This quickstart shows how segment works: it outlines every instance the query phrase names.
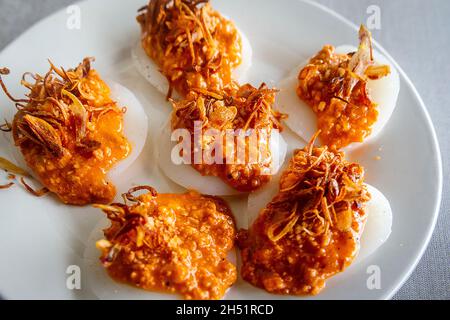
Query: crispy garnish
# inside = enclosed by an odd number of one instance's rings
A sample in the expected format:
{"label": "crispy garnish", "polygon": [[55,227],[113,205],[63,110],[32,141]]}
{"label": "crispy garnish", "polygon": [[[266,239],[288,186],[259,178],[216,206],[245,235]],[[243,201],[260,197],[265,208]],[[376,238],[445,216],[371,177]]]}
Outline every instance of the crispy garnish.
{"label": "crispy garnish", "polygon": [[391,73],[389,65],[385,65],[375,66],[371,65],[365,70],[365,74],[368,78],[372,80],[376,80],[384,77],[390,74]]}
{"label": "crispy garnish", "polygon": [[[182,194],[158,194],[154,188],[147,186],[137,186],[124,194],[125,202],[96,206],[104,211],[111,222],[111,226],[103,231],[105,238],[97,241],[96,246],[101,252],[100,260],[112,278],[147,290],[155,290],[181,294],[188,299],[219,299],[236,280],[237,274],[235,266],[227,260],[227,255],[234,245],[235,233],[234,223],[230,209],[222,199],[201,195],[193,191]],[[135,194],[140,191],[145,191],[139,195]],[[127,205],[127,200],[132,202]]]}
{"label": "crispy garnish", "polygon": [[[12,97],[0,77],[0,82],[7,96],[17,105],[20,110],[16,115],[11,128],[15,142],[19,146],[27,141],[31,141],[40,145],[56,158],[62,157],[65,153],[62,140],[66,137],[60,127],[75,126],[76,140],[80,146],[86,137],[86,128],[88,120],[94,114],[113,104],[109,97],[109,89],[101,84],[95,89],[100,89],[94,98],[92,93],[80,90],[80,86],[84,83],[91,70],[90,63],[92,58],[85,58],[81,64],[75,69],[67,71],[57,68],[50,62],[50,69],[45,76],[25,73],[21,83],[30,90],[27,99],[18,100]],[[26,79],[27,74],[31,76],[35,83],[29,83]],[[100,146],[96,143],[94,151]],[[2,74],[10,73],[3,70]],[[98,105],[99,102],[105,105]]]}
{"label": "crispy garnish", "polygon": [[49,123],[42,119],[26,113],[23,117],[23,121],[18,126],[22,133],[26,132],[28,134],[32,133],[33,138],[29,138],[38,143],[46,149],[52,155],[57,158],[61,157],[64,153],[64,149],[59,135],[56,129],[53,128]]}
{"label": "crispy garnish", "polygon": [[2,78],[1,75],[8,75],[10,74],[10,70],[7,68],[0,68],[0,85],[7,96],[11,101],[18,103],[22,102],[26,102],[28,100],[25,100],[15,99],[9,92],[5,84],[4,83]]}
{"label": "crispy garnish", "polygon": [[283,174],[280,180],[280,191],[276,198],[267,206],[266,210],[272,210],[276,212],[286,211],[286,204],[291,202],[291,208],[286,218],[273,224],[268,230],[269,239],[275,242],[281,239],[297,225],[309,235],[318,236],[324,234],[335,224],[340,231],[347,231],[351,226],[352,207],[355,201],[362,203],[369,200],[370,196],[363,182],[364,172],[359,165],[346,162],[343,158],[343,154],[328,151],[328,147],[314,148],[313,144],[317,134],[305,149],[296,151],[287,171]]}
{"label": "crispy garnish", "polygon": [[373,59],[372,44],[371,35],[370,31],[362,25],[361,26],[359,32],[359,37],[360,43],[357,52],[353,54],[348,63],[347,72],[348,70],[348,77],[345,78],[344,85],[345,89],[337,95],[340,98],[349,101],[353,90],[358,82],[362,80],[364,81],[363,76],[364,78],[365,70],[373,63]]}
{"label": "crispy garnish", "polygon": [[365,203],[371,199],[364,181],[364,170],[360,165],[346,161],[342,153],[329,151],[327,146],[314,148],[313,144],[318,133],[304,149],[295,151],[288,168],[281,176],[279,192],[261,212],[249,230],[240,230],[238,244],[242,251],[243,264],[242,275],[245,280],[270,292],[284,294],[316,294],[324,287],[326,279],[341,271],[351,264],[358,251],[360,235],[367,216],[364,210]]}
{"label": "crispy garnish", "polygon": [[[76,68],[67,70],[57,67],[49,60],[50,69],[44,76],[25,72],[20,83],[29,90],[26,99],[15,99],[8,91],[0,76],[0,83],[7,96],[14,102],[18,110],[11,125],[7,122],[0,127],[1,131],[11,131],[16,146],[20,148],[27,164],[33,171],[43,185],[60,197],[63,202],[73,204],[85,204],[93,202],[110,202],[115,193],[115,187],[106,180],[106,172],[118,161],[128,156],[131,146],[123,135],[123,111],[110,97],[110,89],[91,66],[92,58],[85,58]],[[1,69],[0,75],[9,74],[9,69]],[[42,195],[43,189],[32,193]]]}
{"label": "crispy garnish", "polygon": [[[234,141],[235,145],[230,152],[225,146],[221,162],[209,165],[203,164],[194,164],[194,168],[204,174],[218,176],[235,189],[242,191],[249,191],[257,189],[270,180],[270,174],[272,157],[268,142],[273,128],[282,130],[280,120],[284,116],[272,108],[275,99],[276,89],[270,89],[264,84],[257,88],[247,84],[235,89],[222,91],[220,95],[214,91],[196,88],[183,100],[177,102],[173,101],[172,130],[183,128],[188,129],[194,136],[194,124],[199,121],[202,125],[202,131],[206,132],[210,129],[216,130],[224,140],[224,145],[228,144],[225,136],[228,130],[236,131],[240,130],[244,132],[249,129],[254,129],[259,143],[253,147],[259,147],[261,152],[257,163],[249,163],[248,156],[240,162],[230,155],[237,149],[237,141]],[[216,142],[212,138],[202,140],[202,150],[205,150]],[[247,153],[250,154],[256,150],[250,150],[246,139]],[[228,159],[234,159],[230,164]],[[195,151],[192,147],[192,156]]]}
{"label": "crispy garnish", "polygon": [[7,132],[11,132],[12,130],[12,126],[5,118],[5,122],[4,123],[0,125],[0,131]]}
{"label": "crispy garnish", "polygon": [[23,177],[22,178],[21,176],[20,181],[27,191],[29,192],[33,195],[37,197],[41,197],[47,194],[50,191],[45,187],[44,187],[38,190],[34,190],[31,186],[28,185]]}
{"label": "crispy garnish", "polygon": [[15,182],[11,182],[3,185],[0,185],[0,189],[8,189],[15,184],[13,183]]}
{"label": "crispy garnish", "polygon": [[128,192],[123,194],[124,197],[128,200],[134,202],[139,202],[139,198],[134,195],[134,193],[135,193],[142,190],[146,191],[152,195],[156,197],[158,193],[157,192],[153,187],[149,186],[136,186],[138,187],[134,187],[128,190]]}
{"label": "crispy garnish", "polygon": [[170,99],[172,87],[185,96],[194,87],[211,88],[219,90],[228,85],[232,82],[231,73],[233,69],[241,63],[241,40],[237,30],[232,23],[224,18],[217,12],[212,9],[208,0],[151,0],[147,6],[140,9],[137,19],[141,26],[142,32],[142,45],[149,56],[155,60],[168,80],[170,85],[168,96]]}
{"label": "crispy garnish", "polygon": [[28,172],[21,168],[16,165],[10,161],[2,157],[0,157],[0,168],[8,172],[10,172],[24,176],[29,176]]}
{"label": "crispy garnish", "polygon": [[[18,174],[25,177],[29,177],[29,174],[23,169],[19,167],[10,161],[2,157],[0,157],[0,169],[2,169],[8,172],[7,179],[9,180],[13,180],[17,179],[15,174]],[[8,189],[16,183],[13,181],[3,185],[0,185],[0,189]]]}
{"label": "crispy garnish", "polygon": [[[268,88],[264,82],[258,89],[248,84],[244,85],[237,89],[223,91],[222,94],[198,88],[194,88],[186,99],[178,101],[172,101],[174,109],[172,120],[172,126],[174,129],[179,128],[191,128],[194,121],[201,121],[207,126],[214,127],[218,129],[238,127],[240,124],[242,129],[253,128],[255,129],[267,127],[281,129],[280,119],[284,116],[272,108],[277,90]],[[236,110],[239,109],[240,115]]]}
{"label": "crispy garnish", "polygon": [[320,137],[324,144],[336,149],[342,148],[353,142],[361,142],[371,133],[372,127],[378,117],[377,105],[370,98],[367,86],[367,79],[377,79],[386,76],[391,72],[389,66],[375,66],[373,58],[371,33],[362,25],[359,32],[360,45],[356,53],[337,54],[332,46],[326,46],[310,60],[309,64],[301,70],[298,76],[299,84],[297,88],[297,95],[309,105],[316,114],[318,119],[317,124],[318,128],[321,132]]}

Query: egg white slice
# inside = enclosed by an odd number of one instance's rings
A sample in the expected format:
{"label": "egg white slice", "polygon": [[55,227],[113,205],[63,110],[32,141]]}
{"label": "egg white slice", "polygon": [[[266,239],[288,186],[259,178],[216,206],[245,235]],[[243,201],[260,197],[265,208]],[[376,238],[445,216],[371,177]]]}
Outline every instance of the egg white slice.
{"label": "egg white slice", "polygon": [[[123,133],[131,145],[132,149],[128,157],[119,162],[112,168],[108,172],[108,177],[114,182],[122,172],[126,170],[138,157],[142,151],[146,141],[148,129],[148,119],[143,107],[134,94],[127,88],[111,80],[107,79],[105,81],[111,89],[111,99],[116,101],[118,108],[126,107],[126,111],[123,116]],[[11,137],[11,142],[13,146],[12,150],[12,154],[17,164],[26,170],[36,178],[37,178],[35,174],[29,170],[24,158],[18,147],[14,147],[14,142]]]}
{"label": "egg white slice", "polygon": [[[371,255],[387,240],[391,232],[392,222],[392,211],[389,202],[383,194],[379,190],[372,186],[367,184],[368,191],[372,195],[371,200],[366,203],[366,209],[367,219],[362,233],[359,252],[355,262],[359,262]],[[262,209],[277,195],[279,188],[279,183],[280,173],[264,189],[258,190],[250,194],[248,198],[248,228],[255,221]]]}
{"label": "egg white slice", "polygon": [[[101,300],[115,300],[119,299],[124,300],[169,299],[180,299],[181,295],[154,291],[144,290],[125,283],[120,283],[114,280],[108,275],[107,271],[102,265],[99,259],[101,254],[100,250],[96,249],[96,242],[101,239],[104,239],[103,230],[109,227],[110,223],[107,218],[102,218],[91,233],[86,243],[86,247],[83,256],[84,268],[87,279],[87,284],[93,293]],[[237,252],[234,247],[227,255],[227,259],[236,266],[237,264]]]}
{"label": "egg white slice", "polygon": [[[132,49],[132,58],[134,65],[140,74],[148,81],[159,91],[163,94],[166,95],[169,89],[169,84],[166,77],[161,73],[160,69],[154,61],[148,56],[143,48],[140,39]],[[238,29],[240,35],[242,40],[242,60],[240,65],[233,70],[233,77],[240,83],[245,83],[247,78],[247,74],[252,64],[252,48],[250,42],[243,32]],[[175,91],[172,97],[179,97]]]}
{"label": "egg white slice", "polygon": [[[309,58],[308,60],[295,69],[289,76],[281,81],[278,87],[280,91],[277,98],[278,107],[281,112],[288,114],[288,118],[284,120],[289,127],[306,142],[314,135],[317,130],[317,117],[310,106],[298,97],[296,91],[298,84],[297,76],[300,71],[309,61]],[[378,104],[377,108],[379,113],[377,120],[373,125],[371,134],[365,139],[363,143],[373,139],[380,133],[390,118],[395,108],[400,88],[400,82],[399,75],[395,67],[389,61],[386,57],[374,50],[374,59],[376,65],[389,65],[391,73],[387,76],[377,80],[368,80],[368,91],[372,101]],[[345,45],[336,48],[336,53],[344,54],[357,51],[356,47]],[[343,149],[348,150],[362,144],[362,143],[352,143]]]}
{"label": "egg white slice", "polygon": [[118,107],[127,107],[123,117],[123,133],[130,143],[132,148],[131,152],[128,157],[117,163],[108,173],[109,177],[114,181],[114,178],[118,176],[135,162],[141,153],[145,145],[148,131],[148,116],[140,102],[130,90],[116,82],[108,80],[107,82],[111,90],[111,98],[117,102]]}
{"label": "egg white slice", "polygon": [[359,252],[355,262],[360,262],[374,253],[390,236],[392,228],[392,210],[388,200],[380,190],[368,184],[367,185],[368,190],[371,195],[371,200],[366,205],[366,212],[368,213],[367,220],[364,227],[361,238],[361,243]]}
{"label": "egg white slice", "polygon": [[252,47],[249,40],[245,34],[238,28],[237,29],[241,37],[242,50],[241,55],[241,62],[233,71],[233,77],[240,83],[244,83],[248,82],[247,74],[250,69],[252,65],[253,52]]}
{"label": "egg white slice", "polygon": [[[172,160],[172,151],[178,142],[171,141],[172,132],[169,121],[162,129],[161,133],[156,142],[159,146],[159,151],[158,162],[161,169],[168,178],[187,189],[192,189],[204,194],[223,196],[240,194],[241,193],[228,185],[219,178],[214,176],[203,176],[189,164],[175,164]],[[271,135],[270,147],[273,157],[273,175],[278,172],[285,159],[287,150],[287,145],[282,136],[278,131],[274,130]]]}

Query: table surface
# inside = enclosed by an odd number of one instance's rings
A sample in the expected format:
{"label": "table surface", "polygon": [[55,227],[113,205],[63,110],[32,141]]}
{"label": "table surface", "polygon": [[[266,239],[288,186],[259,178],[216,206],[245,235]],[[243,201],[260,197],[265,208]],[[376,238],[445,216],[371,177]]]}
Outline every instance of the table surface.
{"label": "table surface", "polygon": [[[442,154],[444,170],[444,184],[442,204],[438,221],[431,241],[422,259],[409,279],[397,293],[393,299],[450,299],[450,196],[449,189],[450,129],[450,66],[447,56],[450,51],[450,1],[443,0],[315,0],[329,7],[357,24],[366,22],[369,17],[368,7],[375,4],[380,9],[381,25],[379,30],[373,30],[373,36],[400,64],[415,85],[424,100],[432,119],[438,135]],[[49,14],[74,2],[74,0],[0,0],[0,20],[2,24],[0,31],[0,51],[32,25]]]}

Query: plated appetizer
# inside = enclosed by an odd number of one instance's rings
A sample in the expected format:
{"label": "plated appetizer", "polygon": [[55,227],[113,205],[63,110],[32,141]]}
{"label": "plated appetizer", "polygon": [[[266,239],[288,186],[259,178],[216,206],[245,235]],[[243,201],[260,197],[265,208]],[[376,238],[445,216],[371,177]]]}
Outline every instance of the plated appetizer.
{"label": "plated appetizer", "polygon": [[[227,90],[221,94],[201,89],[195,89],[189,93],[186,99],[173,103],[173,109],[171,121],[163,131],[159,141],[168,141],[161,144],[159,163],[165,174],[175,182],[187,188],[192,188],[208,194],[221,195],[228,195],[240,192],[249,192],[264,186],[277,171],[283,162],[286,152],[286,143],[279,132],[282,115],[273,109],[276,90],[268,88],[264,83],[258,88],[246,84],[235,90]],[[189,159],[191,164],[175,164],[173,160],[173,145],[169,140],[171,131],[179,129],[187,130],[190,149],[182,150],[180,155]],[[198,153],[200,162],[196,162]],[[195,128],[198,123],[200,128]]]}
{"label": "plated appetizer", "polygon": [[219,91],[232,84],[234,78],[241,80],[251,65],[252,50],[247,38],[238,29],[233,22],[223,16],[212,8],[208,0],[151,0],[148,5],[139,10],[140,14],[137,18],[142,30],[141,40],[133,51],[133,58],[139,71],[160,91],[170,97],[174,88],[182,96],[187,95],[192,88],[201,88]]}
{"label": "plated appetizer", "polygon": [[324,144],[337,149],[363,142],[378,135],[389,119],[395,107],[400,87],[399,76],[394,66],[383,56],[372,49],[371,33],[362,25],[359,32],[360,45],[357,49],[350,46],[343,46],[336,48],[328,44],[306,63],[302,65],[300,72],[285,79],[280,83],[279,110],[290,115],[285,121],[289,127],[306,141],[318,130],[320,130],[320,140]]}
{"label": "plated appetizer", "polygon": [[[159,194],[151,187],[144,186],[134,188],[124,195],[125,204],[98,205],[106,214],[111,223],[110,227],[104,230],[105,239],[97,241],[97,247],[101,252],[101,261],[108,273],[114,280],[147,290],[153,290],[179,294],[188,299],[218,299],[223,297],[229,287],[236,281],[237,275],[236,266],[226,258],[232,252],[236,231],[231,211],[226,203],[220,198],[202,195],[193,191],[182,194]],[[146,192],[136,196],[135,193],[140,191]]]}
{"label": "plated appetizer", "polygon": [[360,248],[360,239],[367,221],[371,222],[370,239],[364,238],[361,244],[366,256],[371,253],[383,243],[390,234],[392,215],[388,200],[376,189],[364,183],[364,170],[359,164],[348,162],[342,152],[330,151],[328,147],[313,147],[314,139],[303,149],[295,151],[287,169],[282,173],[278,186],[271,186],[272,190],[264,190],[249,196],[249,215],[257,218],[248,230],[240,230],[238,244],[241,250],[242,264],[241,274],[244,280],[271,293],[299,295],[319,293],[324,287],[327,279],[348,267],[357,256]]}
{"label": "plated appetizer", "polygon": [[[173,110],[166,124],[152,142],[157,144],[159,166],[167,177],[189,191],[182,194],[168,193],[160,194],[151,186],[137,186],[122,195],[123,203],[111,203],[116,195],[116,179],[139,155],[146,141],[148,118],[133,93],[116,83],[104,80],[91,66],[92,59],[86,57],[77,67],[67,70],[50,62],[50,70],[44,75],[24,73],[21,83],[28,91],[24,99],[16,99],[8,91],[1,76],[0,85],[17,109],[12,123],[0,124],[0,130],[12,132],[18,166],[0,157],[0,168],[8,172],[7,183],[0,185],[0,190],[14,186],[15,176],[34,177],[44,186],[37,192],[22,179],[24,187],[37,196],[52,192],[65,204],[82,205],[91,204],[105,213],[108,226],[104,229],[97,226],[91,235],[81,232],[70,238],[77,250],[85,250],[84,259],[91,289],[100,298],[146,297],[143,290],[173,294],[188,299],[222,299],[237,280],[236,250],[241,249],[241,275],[245,281],[270,293],[290,295],[315,295],[323,290],[328,279],[375,252],[391,236],[392,212],[389,202],[380,191],[365,182],[365,170],[360,164],[346,160],[343,150],[374,137],[381,132],[395,108],[400,86],[398,73],[388,59],[373,50],[370,32],[362,25],[359,31],[359,47],[326,45],[279,85],[281,93],[263,83],[258,88],[242,82],[251,64],[252,50],[249,41],[233,22],[211,7],[209,0],[150,0],[139,12],[137,18],[142,36],[132,52],[133,61],[139,72],[171,102]],[[248,227],[237,232],[233,214],[227,203],[217,196],[241,195],[248,192],[248,211],[239,213],[248,218]],[[305,140],[313,137],[303,149],[295,150],[290,162],[283,166],[288,146],[280,133],[283,119],[294,132]],[[0,68],[0,76],[7,75],[9,70]],[[316,139],[321,139],[322,147],[314,146]],[[84,217],[82,228],[92,222]],[[135,186],[135,180],[131,177],[126,181]],[[69,215],[71,227],[75,220]]]}
{"label": "plated appetizer", "polygon": [[[55,67],[51,62],[50,69],[45,75],[26,73],[21,82],[29,91],[25,99],[15,99],[10,95],[1,79],[0,83],[8,97],[14,102],[18,110],[8,128],[11,132],[15,144],[20,152],[16,156],[19,165],[23,162],[46,189],[58,196],[61,201],[68,204],[81,205],[92,203],[108,203],[112,201],[116,193],[114,184],[108,179],[129,165],[136,159],[143,147],[146,138],[147,126],[147,118],[140,104],[131,92],[119,85],[111,82],[111,88],[102,80],[97,72],[91,68],[91,59],[86,58],[76,68],[67,70]],[[9,74],[9,70],[2,69],[1,75]]]}

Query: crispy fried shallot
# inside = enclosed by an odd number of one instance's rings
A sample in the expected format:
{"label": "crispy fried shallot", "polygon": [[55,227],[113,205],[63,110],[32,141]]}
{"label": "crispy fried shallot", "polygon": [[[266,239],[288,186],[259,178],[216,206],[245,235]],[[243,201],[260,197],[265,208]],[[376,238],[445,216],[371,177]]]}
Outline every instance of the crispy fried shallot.
{"label": "crispy fried shallot", "polygon": [[372,101],[367,90],[367,79],[379,79],[390,74],[390,67],[386,65],[374,65],[371,34],[363,25],[359,32],[360,45],[356,52],[347,54],[339,54],[335,52],[335,48],[329,45],[326,46],[310,60],[309,64],[301,70],[298,76],[299,83],[297,89],[297,95],[309,105],[317,115],[318,127],[321,132],[320,137],[323,143],[333,148],[339,149],[353,142],[361,142],[371,133],[372,127],[378,117],[377,104]]}
{"label": "crispy fried shallot", "polygon": [[273,199],[260,213],[257,219],[249,230],[240,230],[238,244],[242,251],[243,264],[242,273],[243,278],[256,286],[261,287],[270,292],[284,294],[316,294],[322,290],[326,279],[343,270],[352,262],[359,249],[359,240],[366,218],[365,203],[371,199],[364,181],[364,170],[360,165],[346,161],[342,153],[329,151],[327,147],[314,147],[313,143],[318,134],[312,140],[304,149],[296,150],[287,170],[281,176],[278,194]]}
{"label": "crispy fried shallot", "polygon": [[231,84],[232,80],[231,71],[241,63],[241,38],[233,23],[223,17],[210,7],[209,0],[151,0],[148,5],[140,9],[137,19],[142,28],[142,45],[147,54],[156,62],[169,81],[170,87],[167,97],[170,98],[173,88],[184,96],[194,87],[198,87],[219,90]]}
{"label": "crispy fried shallot", "polygon": [[[182,194],[158,194],[154,188],[147,186],[139,186],[129,190],[123,197],[132,203],[114,203],[110,205],[95,205],[105,212],[111,223],[110,227],[104,230],[105,238],[97,241],[96,246],[101,252],[100,260],[110,276],[115,280],[133,285],[146,290],[155,290],[181,294],[185,299],[219,299],[236,280],[237,276],[236,268],[227,258],[228,252],[233,248],[235,237],[235,227],[231,211],[225,201],[219,198],[199,194],[193,191]],[[135,193],[145,191],[139,195]]]}
{"label": "crispy fried shallot", "polygon": [[[192,138],[192,158],[196,144],[194,140],[195,123],[201,123],[203,133],[211,129],[217,130],[219,137],[209,137],[202,139],[201,149],[205,150],[217,143],[216,139],[223,139],[224,150],[221,155],[221,161],[216,161],[212,164],[200,163],[193,163],[194,168],[203,174],[218,176],[232,187],[240,191],[249,191],[257,189],[270,180],[270,174],[272,157],[269,142],[272,129],[282,129],[280,121],[284,116],[272,108],[277,90],[268,88],[264,83],[258,89],[247,83],[237,89],[225,90],[220,93],[200,88],[194,88],[184,100],[178,101],[173,101],[172,130],[183,128],[190,131]],[[250,153],[257,151],[249,149],[249,137],[246,137],[246,161],[236,161],[237,139],[234,140],[234,146],[227,148],[226,135],[229,129],[233,132],[240,130],[244,132],[253,132],[259,141],[252,148],[259,148],[260,154],[255,164],[248,161]],[[231,158],[233,163],[228,163]]]}
{"label": "crispy fried shallot", "polygon": [[15,103],[17,111],[11,124],[7,121],[0,127],[1,131],[11,131],[16,146],[20,148],[27,164],[46,188],[36,191],[23,181],[21,182],[29,192],[40,196],[49,190],[59,196],[63,202],[71,204],[84,204],[94,202],[109,202],[115,194],[115,187],[105,179],[105,174],[114,163],[126,157],[130,151],[130,146],[122,133],[123,112],[110,97],[110,89],[91,66],[92,58],[86,58],[76,68],[67,70],[57,67],[49,60],[50,70],[44,75],[25,73],[20,83],[29,90],[26,99],[15,99],[8,91],[1,76],[9,74],[8,68],[0,69],[0,84],[8,98]]}

